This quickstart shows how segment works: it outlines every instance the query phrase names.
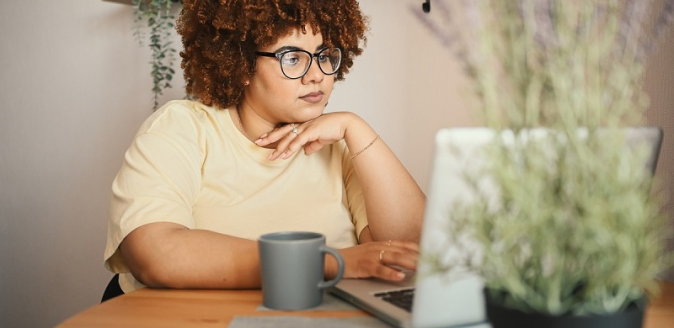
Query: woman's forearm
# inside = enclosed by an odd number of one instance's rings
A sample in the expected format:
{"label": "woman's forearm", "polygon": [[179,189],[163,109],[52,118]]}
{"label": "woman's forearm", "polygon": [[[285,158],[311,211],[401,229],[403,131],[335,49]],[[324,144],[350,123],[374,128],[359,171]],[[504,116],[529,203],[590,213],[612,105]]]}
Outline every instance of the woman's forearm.
{"label": "woman's forearm", "polygon": [[381,138],[377,139],[377,133],[364,121],[355,115],[346,132],[345,139],[353,157],[353,164],[363,190],[367,211],[370,234],[374,240],[385,240],[390,239],[419,241],[421,224],[425,202],[425,196],[418,185],[395,155]]}
{"label": "woman's forearm", "polygon": [[142,226],[128,235],[120,246],[123,256],[135,278],[142,283],[150,287],[167,288],[241,289],[260,287],[258,247],[255,241],[230,236],[206,230],[191,230],[173,223],[160,222]]}

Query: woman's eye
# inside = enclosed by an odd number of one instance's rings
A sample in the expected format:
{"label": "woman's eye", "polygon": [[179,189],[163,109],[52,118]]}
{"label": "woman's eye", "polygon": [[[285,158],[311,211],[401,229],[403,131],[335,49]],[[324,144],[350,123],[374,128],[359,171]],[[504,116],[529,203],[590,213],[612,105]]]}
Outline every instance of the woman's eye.
{"label": "woman's eye", "polygon": [[300,61],[300,60],[299,56],[295,54],[290,53],[285,55],[282,58],[282,64],[285,66],[293,66],[297,65]]}

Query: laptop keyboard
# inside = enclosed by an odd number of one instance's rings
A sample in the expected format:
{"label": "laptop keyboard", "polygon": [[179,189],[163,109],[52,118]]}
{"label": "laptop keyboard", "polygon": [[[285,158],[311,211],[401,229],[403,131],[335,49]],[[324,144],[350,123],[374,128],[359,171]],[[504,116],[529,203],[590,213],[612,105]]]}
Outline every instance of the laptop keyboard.
{"label": "laptop keyboard", "polygon": [[409,312],[413,311],[412,310],[412,306],[414,294],[414,288],[405,289],[385,292],[383,292],[374,294],[375,297],[378,297],[385,301],[390,303]]}

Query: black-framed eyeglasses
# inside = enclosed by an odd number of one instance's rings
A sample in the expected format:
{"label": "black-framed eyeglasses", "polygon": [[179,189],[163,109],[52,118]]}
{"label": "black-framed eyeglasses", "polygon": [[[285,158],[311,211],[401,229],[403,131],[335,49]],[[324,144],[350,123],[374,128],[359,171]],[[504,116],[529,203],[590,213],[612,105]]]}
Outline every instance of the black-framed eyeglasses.
{"label": "black-framed eyeglasses", "polygon": [[313,61],[314,56],[317,59],[318,67],[324,74],[329,75],[335,74],[338,70],[340,66],[342,57],[342,51],[338,48],[331,47],[325,48],[313,54],[305,50],[297,49],[280,51],[275,53],[269,52],[256,52],[255,54],[259,56],[274,57],[278,59],[283,73],[288,79],[298,79],[304,76],[308,71]]}

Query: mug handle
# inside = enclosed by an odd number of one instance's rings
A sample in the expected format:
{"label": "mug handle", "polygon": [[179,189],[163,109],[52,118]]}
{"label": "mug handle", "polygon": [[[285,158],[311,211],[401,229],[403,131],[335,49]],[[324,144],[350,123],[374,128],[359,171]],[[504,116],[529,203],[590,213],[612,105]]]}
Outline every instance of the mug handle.
{"label": "mug handle", "polygon": [[335,285],[342,278],[344,271],[344,262],[342,256],[336,250],[326,246],[321,246],[320,249],[321,253],[325,254],[327,253],[333,256],[337,260],[338,266],[338,272],[335,278],[329,281],[321,281],[318,285],[319,289],[323,289],[331,287]]}

